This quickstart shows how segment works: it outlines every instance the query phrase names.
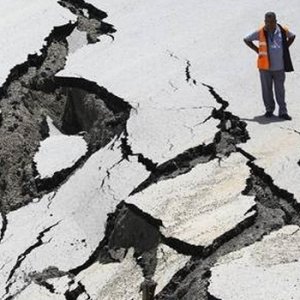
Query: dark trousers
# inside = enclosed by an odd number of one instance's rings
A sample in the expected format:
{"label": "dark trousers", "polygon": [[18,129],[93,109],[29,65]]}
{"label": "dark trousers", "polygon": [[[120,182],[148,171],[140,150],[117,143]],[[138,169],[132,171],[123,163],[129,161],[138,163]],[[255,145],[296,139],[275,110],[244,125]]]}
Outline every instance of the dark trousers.
{"label": "dark trousers", "polygon": [[273,92],[273,84],[274,86],[276,101],[279,107],[279,115],[283,114],[287,114],[287,109],[285,99],[285,90],[284,86],[285,78],[285,70],[275,71],[270,71],[260,70],[260,77],[262,89],[262,94],[265,107],[267,112],[274,112],[275,108],[275,104]]}

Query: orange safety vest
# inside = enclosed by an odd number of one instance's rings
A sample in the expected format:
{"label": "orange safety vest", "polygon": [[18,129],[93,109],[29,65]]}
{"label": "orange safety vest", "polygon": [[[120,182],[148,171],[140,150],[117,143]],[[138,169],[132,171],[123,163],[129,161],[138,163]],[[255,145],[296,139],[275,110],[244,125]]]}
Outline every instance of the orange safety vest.
{"label": "orange safety vest", "polygon": [[[264,31],[264,27],[261,27],[259,30],[259,49],[257,63],[257,67],[262,70],[269,70],[270,66],[269,56],[268,49],[268,45],[266,39],[265,33]],[[287,35],[288,31],[287,27],[283,27]]]}

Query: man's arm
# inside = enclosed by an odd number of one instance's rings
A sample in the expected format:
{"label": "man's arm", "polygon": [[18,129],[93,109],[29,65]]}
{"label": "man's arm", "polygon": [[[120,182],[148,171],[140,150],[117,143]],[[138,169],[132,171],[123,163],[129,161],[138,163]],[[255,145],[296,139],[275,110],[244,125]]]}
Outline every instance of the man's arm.
{"label": "man's arm", "polygon": [[252,42],[254,41],[258,41],[259,39],[259,32],[257,31],[254,32],[244,38],[244,41],[247,46],[257,53],[259,52],[259,48]]}
{"label": "man's arm", "polygon": [[289,37],[287,41],[287,46],[290,47],[294,41],[296,36],[294,35],[290,37]]}
{"label": "man's arm", "polygon": [[257,46],[251,41],[250,41],[245,38],[244,41],[247,46],[257,53],[259,52],[259,50]]}

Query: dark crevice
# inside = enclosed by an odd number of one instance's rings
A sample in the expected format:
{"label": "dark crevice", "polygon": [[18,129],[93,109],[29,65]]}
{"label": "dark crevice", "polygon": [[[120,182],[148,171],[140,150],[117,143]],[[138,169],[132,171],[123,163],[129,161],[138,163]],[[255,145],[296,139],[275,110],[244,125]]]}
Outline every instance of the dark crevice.
{"label": "dark crevice", "polygon": [[250,161],[252,162],[253,161],[257,159],[251,154],[239,147],[236,147],[236,151],[240,153]]}
{"label": "dark crevice", "polygon": [[53,285],[48,283],[49,282],[44,281],[40,281],[42,282],[39,282],[39,285],[47,289],[50,293],[55,294],[55,289]]}
{"label": "dark crevice", "polygon": [[33,167],[34,173],[32,174],[36,175],[35,181],[36,187],[38,193],[48,193],[56,189],[61,185],[79,168],[84,164],[93,152],[92,150],[88,150],[85,155],[84,155],[75,162],[71,167],[63,169],[54,173],[51,177],[41,178],[39,176],[35,163],[33,163]]}
{"label": "dark crevice", "polygon": [[89,3],[87,3],[83,0],[61,0],[57,2],[64,7],[69,9],[72,13],[76,15],[78,14],[82,15],[84,14],[83,9],[86,9],[88,12],[89,18],[92,19],[102,20],[108,17],[107,13],[103,11],[102,11]]}
{"label": "dark crevice", "polygon": [[246,164],[250,167],[250,176],[247,180],[245,189],[242,193],[249,196],[255,196],[256,206],[256,214],[249,217],[231,231],[218,238],[209,246],[203,251],[204,255],[200,258],[195,256],[187,263],[185,267],[177,272],[169,283],[159,295],[155,299],[169,299],[169,297],[174,297],[180,299],[189,299],[189,297],[197,295],[197,299],[210,299],[206,288],[208,288],[210,275],[204,276],[208,271],[217,261],[221,257],[231,252],[237,251],[254,243],[261,241],[264,236],[269,234],[274,231],[279,229],[288,224],[300,225],[299,204],[292,194],[285,190],[281,189],[273,183],[273,179],[260,168],[250,161]]}
{"label": "dark crevice", "polygon": [[12,68],[4,84],[0,88],[0,101],[2,101],[4,97],[9,97],[9,88],[11,84],[15,81],[19,79],[26,74],[29,70],[29,68],[34,67],[38,69],[42,66],[47,57],[48,53],[48,49],[54,41],[66,43],[66,37],[70,35],[76,26],[76,24],[69,23],[61,26],[55,26],[49,36],[43,40],[47,43],[40,49],[41,55],[33,54],[29,54],[27,60],[27,61]]}
{"label": "dark crevice", "polygon": [[[109,92],[104,88],[99,86],[95,83],[81,78],[59,77],[54,77],[56,88],[62,88],[67,95],[67,104],[69,104],[69,108],[63,116],[62,121],[61,131],[66,134],[77,134],[80,132],[85,132],[84,137],[88,144],[88,150],[72,167],[57,171],[51,178],[39,178],[34,164],[33,167],[35,171],[34,176],[36,177],[35,181],[38,192],[48,192],[58,187],[70,177],[76,170],[82,166],[92,154],[110,142],[114,138],[120,136],[126,127],[126,123],[129,117],[131,106],[122,99]],[[74,129],[73,124],[78,124]]]}
{"label": "dark crevice", "polygon": [[103,34],[109,35],[113,38],[112,34],[116,32],[115,28],[110,24],[103,21],[107,16],[106,12],[102,11],[90,4],[82,0],[61,0],[57,2],[62,6],[68,9],[75,15],[77,15],[77,22],[78,24],[77,29],[80,31],[86,32],[87,39],[88,43],[95,43],[99,41],[98,37]]}
{"label": "dark crevice", "polygon": [[[78,274],[95,262],[109,263],[122,261],[130,247],[134,247],[136,260],[143,270],[144,277],[148,280],[153,276],[157,263],[156,252],[159,244],[164,243],[178,252],[192,257],[188,264],[176,273],[170,282],[155,299],[165,299],[172,296],[176,299],[188,299],[198,294],[200,299],[217,299],[207,293],[208,282],[210,277],[209,269],[214,265],[218,258],[230,252],[238,250],[260,240],[267,234],[287,224],[300,224],[299,211],[299,204],[291,193],[276,186],[270,176],[253,163],[255,157],[235,145],[245,143],[249,138],[245,123],[231,113],[226,111],[229,104],[211,86],[204,84],[222,108],[213,110],[210,117],[220,120],[217,132],[212,143],[191,148],[159,166],[141,153],[134,153],[128,143],[128,134],[126,130],[126,124],[131,108],[124,100],[112,94],[95,83],[81,78],[54,77],[59,68],[47,70],[49,74],[41,73],[25,84],[27,93],[21,92],[20,103],[10,102],[11,106],[15,111],[21,103],[32,116],[36,112],[32,105],[42,93],[45,95],[54,94],[55,101],[61,99],[67,109],[56,115],[56,124],[65,134],[76,134],[82,131],[86,132],[85,137],[89,144],[88,154],[81,158],[73,167],[60,171],[50,179],[37,179],[25,194],[31,197],[35,194],[35,189],[39,192],[52,190],[60,184],[94,152],[107,143],[115,136],[125,132],[125,137],[121,139],[123,160],[136,155],[139,161],[151,172],[150,177],[135,189],[131,194],[136,193],[161,180],[172,178],[188,172],[199,163],[206,163],[221,156],[228,156],[233,152],[238,151],[249,160],[248,165],[251,170],[251,174],[247,181],[243,195],[254,195],[256,203],[255,213],[218,238],[209,247],[194,246],[174,238],[161,235],[159,228],[163,225],[161,221],[144,212],[134,205],[121,202],[117,207],[116,211],[108,216],[104,238],[85,263],[67,272],[73,276]],[[66,38],[78,24],[78,23],[56,27],[46,40],[47,44],[42,50],[42,55],[29,55],[26,62],[13,68],[5,83],[0,90],[2,103],[4,98],[15,97],[11,84],[27,74],[33,67],[40,69],[47,58],[50,46],[53,42],[61,43],[63,49],[66,44]],[[83,9],[88,10],[89,18],[97,20],[102,24],[95,26],[96,34],[109,34],[115,31],[111,25],[101,21],[108,15],[81,0],[63,0],[58,2],[78,15],[84,17]],[[100,133],[102,138],[100,144],[98,132],[94,130],[98,119],[98,111],[87,111],[82,116],[82,103],[87,95],[89,99],[100,101],[104,103],[104,114],[111,114],[104,127],[97,124],[96,128],[109,132],[108,136]],[[6,291],[8,295],[16,271],[27,256],[35,249],[43,244],[42,238],[59,222],[41,231],[37,238],[37,242],[19,256],[8,277]],[[78,281],[78,286],[71,291],[67,290],[64,297],[68,300],[76,299],[84,293],[91,299],[82,283]],[[38,117],[37,128],[39,140],[48,136],[44,121],[45,115]],[[192,79],[190,73],[191,64],[187,60],[186,73],[186,81],[197,85],[196,80]],[[1,229],[0,241],[3,239],[7,224],[7,219],[2,211],[3,225]],[[54,287],[43,280],[39,283],[53,293]],[[5,190],[7,184],[0,175],[1,190]],[[4,208],[3,212],[24,205],[16,203],[11,207]],[[10,132],[16,131],[19,123],[8,126]],[[30,182],[32,171],[22,178]],[[7,116],[1,112],[2,127]],[[89,42],[95,42],[95,36],[90,35]],[[49,113],[55,115],[55,109],[49,109]],[[32,149],[25,151],[29,157]],[[36,150],[37,140],[32,147]],[[5,163],[0,160],[0,168]],[[62,272],[55,277],[63,276]],[[6,299],[12,299],[11,295]]]}
{"label": "dark crevice", "polygon": [[[129,247],[134,249],[134,257],[137,263],[141,268],[143,272],[144,280],[141,284],[141,288],[145,297],[153,293],[156,285],[152,278],[155,272],[157,261],[157,249],[159,244],[163,243],[174,249],[180,253],[187,255],[201,255],[203,251],[204,247],[198,246],[194,246],[171,237],[169,238],[165,237],[161,234],[160,229],[163,225],[162,221],[154,218],[150,215],[144,212],[134,205],[126,203],[122,200],[118,205],[114,213],[109,214],[104,238],[89,259],[82,265],[72,270],[68,271],[69,274],[77,275],[85,269],[97,261],[103,264],[110,263],[117,263],[122,261],[128,252]],[[75,298],[67,298],[70,299],[77,299]]]}
{"label": "dark crevice", "polygon": [[[143,265],[144,274],[148,274],[154,271],[153,268],[152,263],[156,264],[156,250],[161,238],[159,228],[162,224],[161,220],[156,219],[145,213],[132,204],[128,204],[123,201],[118,204],[114,213],[108,214],[104,238],[100,242],[98,246],[85,263],[67,272],[76,275],[93,264],[94,262],[99,261],[104,264],[106,263],[119,262],[123,260],[129,248],[133,247],[135,250],[135,258],[142,256],[141,260],[137,260],[138,264]],[[147,262],[151,260],[151,265]]]}
{"label": "dark crevice", "polygon": [[[13,68],[0,90],[0,107],[1,115],[0,138],[0,186],[1,212],[5,213],[19,208],[31,202],[33,198],[40,198],[46,193],[56,188],[66,180],[77,168],[81,166],[91,154],[107,144],[115,136],[119,136],[124,129],[131,108],[129,104],[93,82],[80,78],[74,78],[54,77],[57,73],[65,67],[66,58],[68,54],[68,44],[67,39],[75,29],[86,32],[89,37],[89,42],[96,42],[99,35],[110,34],[116,31],[112,25],[102,22],[103,18],[108,17],[106,13],[81,0],[63,0],[59,3],[73,12],[78,18],[76,24],[69,23],[62,26],[55,27],[46,39],[46,45],[40,50],[41,54],[28,55],[27,61]],[[38,175],[33,160],[35,154],[38,149],[40,141],[48,137],[49,131],[46,121],[47,114],[53,119],[54,123],[64,134],[76,134],[84,130],[84,138],[88,143],[89,149],[86,155],[73,166],[55,173],[52,178],[41,179]]]}
{"label": "dark crevice", "polygon": [[179,253],[186,255],[200,257],[207,257],[214,251],[224,243],[244,230],[248,227],[252,225],[257,215],[255,214],[247,218],[227,233],[215,240],[211,246],[207,247],[192,245],[172,237],[166,237],[161,234],[159,228],[163,226],[162,221],[154,218],[150,215],[144,212],[134,205],[126,203],[122,201],[117,207],[116,211],[109,215],[106,228],[105,237],[101,242],[99,246],[86,263],[79,267],[68,272],[76,275],[97,261],[104,263],[121,262],[126,255],[129,248],[134,247],[134,256],[138,265],[142,268],[145,279],[142,285],[143,292],[147,294],[154,290],[152,285],[156,283],[150,278],[154,275],[157,263],[157,246],[162,243],[170,247]]}
{"label": "dark crevice", "polygon": [[[109,238],[113,231],[115,227],[115,225],[119,210],[120,210],[124,207],[124,203],[123,201],[117,205],[116,210],[114,213],[109,213],[108,216],[105,229],[104,238],[101,240],[96,248],[90,256],[86,261],[86,262],[81,265],[69,270],[68,273],[72,274],[76,276],[77,275],[84,270],[91,266],[91,265],[97,261],[100,261],[100,263],[108,263],[119,262],[120,260],[112,258],[112,257],[109,253],[108,242],[109,244]],[[125,252],[124,255],[126,254]]]}
{"label": "dark crevice", "polygon": [[204,247],[202,246],[191,245],[191,244],[185,242],[173,237],[167,237],[163,236],[162,238],[162,242],[168,246],[176,251],[177,253],[189,256],[201,256],[203,255]]}
{"label": "dark crevice", "polygon": [[210,93],[211,93],[211,94],[215,99],[217,103],[221,104],[223,112],[229,105],[229,103],[225,100],[217,93],[213,87],[204,83],[202,83],[202,85],[208,88]]}
{"label": "dark crevice", "polygon": [[185,74],[186,72],[186,80],[188,83],[191,78],[190,73],[190,69],[189,71],[191,64],[189,63],[191,62],[187,60],[186,65]]}
{"label": "dark crevice", "polygon": [[49,137],[49,127],[47,121],[47,117],[43,115],[42,118],[41,123],[40,121],[40,126],[38,127],[40,127],[39,131],[41,138],[41,140],[44,140]]}
{"label": "dark crevice", "polygon": [[41,232],[39,234],[37,238],[37,242],[32,245],[23,252],[23,253],[18,256],[16,263],[14,266],[11,270],[8,277],[7,282],[6,280],[7,285],[5,289],[6,290],[6,294],[8,294],[11,286],[13,283],[14,282],[10,282],[16,271],[21,265],[22,263],[31,252],[37,248],[44,244],[43,240],[42,240],[46,233],[47,233],[53,228],[59,224],[61,222],[58,222],[48,227]]}
{"label": "dark crevice", "polygon": [[[247,180],[245,188],[242,194],[255,197],[256,206],[251,209],[248,213],[254,210],[256,213],[246,219],[230,231],[219,237],[209,246],[204,249],[201,256],[194,255],[184,268],[178,271],[171,280],[165,287],[154,299],[216,299],[208,293],[209,280],[211,276],[210,270],[219,258],[233,251],[237,251],[254,243],[261,241],[264,236],[269,234],[273,231],[277,230],[288,224],[300,225],[300,205],[291,193],[282,189],[275,185],[271,176],[265,173],[263,169],[255,165],[255,157],[237,146],[234,150],[238,152],[248,159],[247,165],[249,166],[251,174]],[[213,88],[204,84],[204,86],[207,86],[217,102],[221,104],[223,109],[214,112],[218,113],[223,113],[228,104],[217,94]]]}
{"label": "dark crevice", "polygon": [[117,96],[116,96],[103,87],[98,86],[97,83],[81,78],[65,77],[55,76],[54,80],[57,87],[61,87],[67,89],[75,88],[94,94],[103,101],[110,111],[111,110],[115,115],[120,113],[125,112],[129,113],[131,107],[128,102],[124,101],[125,100]]}
{"label": "dark crevice", "polygon": [[205,123],[211,119],[212,117],[212,115],[209,116],[202,121],[198,123],[193,126],[194,127],[205,124]]}
{"label": "dark crevice", "polygon": [[40,50],[42,55],[28,55],[27,61],[14,67],[0,90],[1,97],[0,102],[3,120],[0,129],[1,142],[0,145],[0,153],[1,157],[0,161],[1,169],[7,172],[0,172],[0,183],[2,187],[0,191],[0,195],[2,206],[2,212],[7,212],[18,208],[30,202],[32,198],[38,196],[34,179],[32,165],[34,154],[39,144],[40,140],[44,139],[47,135],[44,122],[46,113],[55,119],[60,115],[59,111],[63,109],[63,105],[64,99],[57,93],[49,93],[49,89],[53,88],[53,76],[64,67],[67,51],[67,46],[66,37],[72,32],[76,25],[71,23],[61,26],[55,28],[45,40],[47,44]]}
{"label": "dark crevice", "polygon": [[286,220],[286,224],[294,224],[300,226],[300,204],[294,197],[294,195],[286,190],[282,189],[275,185],[273,180],[271,176],[265,173],[264,169],[257,166],[253,162],[249,161],[247,164],[251,170],[251,177],[247,181],[247,186],[244,192],[245,194],[249,194],[262,193],[262,191],[256,187],[259,186],[267,191],[261,201],[265,206],[270,206],[273,208],[278,208],[285,212]]}
{"label": "dark crevice", "polygon": [[[154,274],[157,262],[157,248],[161,241],[162,237],[159,228],[163,225],[161,221],[145,213],[135,206],[122,201],[117,206],[115,212],[108,215],[104,238],[100,242],[98,246],[85,263],[62,274],[56,274],[59,278],[67,273],[72,278],[90,266],[97,261],[102,264],[113,263],[120,263],[126,256],[129,248],[134,248],[134,257],[137,263],[141,267],[145,279],[141,286],[144,293],[151,290],[153,286],[151,278]],[[65,293],[66,299],[75,299],[85,291],[81,287],[77,287],[76,289]],[[48,278],[43,276],[43,280]]]}
{"label": "dark crevice", "polygon": [[220,236],[214,240],[212,244],[206,247],[203,252],[204,252],[203,258],[205,258],[209,256],[215,252],[216,250],[229,241],[240,234],[245,230],[254,224],[258,215],[257,207],[253,206],[249,211],[254,211],[255,213],[246,218],[238,224],[233,228]]}
{"label": "dark crevice", "polygon": [[0,210],[1,215],[2,219],[2,226],[0,232],[0,245],[5,235],[6,230],[8,225],[8,222],[6,214],[5,214]]}
{"label": "dark crevice", "polygon": [[157,163],[155,163],[150,159],[146,157],[141,153],[133,153],[133,152],[130,145],[128,143],[128,133],[126,128],[124,131],[124,136],[125,137],[121,138],[121,147],[122,155],[123,159],[124,159],[128,160],[130,156],[135,156],[138,158],[138,162],[144,165],[147,171],[154,172],[156,171]]}
{"label": "dark crevice", "polygon": [[211,117],[220,121],[217,127],[219,130],[215,135],[212,143],[206,145],[204,144],[188,149],[174,158],[158,166],[153,170],[148,178],[132,191],[130,195],[140,192],[154,183],[171,178],[177,177],[179,175],[187,173],[197,165],[202,163],[206,163],[222,156],[228,156],[233,152],[237,152],[236,145],[240,143],[245,143],[250,138],[246,129],[246,123],[242,121],[236,116],[226,110],[228,102],[222,99],[222,97],[216,93],[214,89],[210,86],[202,84],[208,88],[210,92],[219,104],[221,104],[221,109],[212,109]]}
{"label": "dark crevice", "polygon": [[[158,228],[163,225],[160,220],[155,219],[141,211],[135,206],[122,201],[117,207],[115,212],[108,215],[104,239],[100,242],[98,246],[85,263],[62,274],[56,274],[55,278],[69,274],[71,278],[77,275],[97,261],[103,264],[112,263],[117,263],[122,261],[126,255],[129,248],[133,247],[135,251],[134,256],[138,265],[142,268],[145,279],[142,285],[146,291],[151,285],[149,279],[153,276],[156,266],[157,261],[156,256],[157,248],[160,242],[161,236]],[[86,292],[83,285],[78,285],[77,289],[66,291],[65,295],[66,299],[77,299],[78,296]],[[43,275],[43,280],[48,278]]]}
{"label": "dark crevice", "polygon": [[[176,299],[188,299],[192,295],[198,299],[207,299],[207,290],[210,276],[206,275],[209,269],[214,266],[219,257],[223,256],[229,253],[240,249],[261,240],[263,236],[271,232],[280,228],[284,225],[283,214],[279,216],[278,212],[273,213],[273,216],[271,210],[258,206],[258,212],[257,217],[253,216],[244,222],[243,227],[236,226],[234,230],[238,230],[236,232],[227,233],[223,241],[219,238],[210,246],[206,250],[206,255],[201,257],[195,256],[187,263],[185,267],[178,271],[171,280],[159,294],[154,299],[168,299],[173,297]],[[264,219],[267,216],[271,217],[271,221],[266,223]]]}
{"label": "dark crevice", "polygon": [[207,300],[221,300],[223,299],[217,298],[208,293],[207,296]]}
{"label": "dark crevice", "polygon": [[168,161],[162,164],[157,166],[156,170],[153,171],[148,178],[130,193],[130,195],[140,192],[148,187],[154,183],[156,183],[161,180],[165,180],[169,178],[173,178],[179,175],[184,174],[190,171],[193,167],[199,163],[205,163],[210,161],[216,158],[216,149],[214,143],[207,145],[200,145],[196,147],[191,148],[187,150],[183,153]]}
{"label": "dark crevice", "polygon": [[29,283],[33,282],[36,284],[41,286],[45,288],[51,293],[56,293],[56,291],[54,285],[46,281],[50,279],[62,277],[69,274],[63,271],[60,271],[58,268],[51,266],[41,272],[36,272],[36,271],[28,273],[28,279]]}
{"label": "dark crevice", "polygon": [[161,220],[153,217],[149,214],[146,213],[140,209],[136,206],[132,204],[126,203],[126,207],[132,211],[137,215],[138,215],[148,223],[152,225],[154,227],[158,229],[159,227],[163,227],[163,224]]}
{"label": "dark crevice", "polygon": [[191,64],[189,60],[187,60],[186,63],[186,67],[185,71],[186,77],[186,82],[192,82],[193,85],[197,85],[197,81],[191,77],[190,70]]}
{"label": "dark crevice", "polygon": [[86,294],[87,297],[86,300],[92,300],[91,296],[87,293],[85,286],[79,281],[77,287],[71,291],[70,290],[66,291],[64,295],[66,300],[77,300],[80,295],[85,294]]}
{"label": "dark crevice", "polygon": [[152,300],[154,299],[155,291],[157,284],[154,280],[146,278],[145,279],[141,285],[140,287],[140,291],[142,291],[142,299],[145,300]]}

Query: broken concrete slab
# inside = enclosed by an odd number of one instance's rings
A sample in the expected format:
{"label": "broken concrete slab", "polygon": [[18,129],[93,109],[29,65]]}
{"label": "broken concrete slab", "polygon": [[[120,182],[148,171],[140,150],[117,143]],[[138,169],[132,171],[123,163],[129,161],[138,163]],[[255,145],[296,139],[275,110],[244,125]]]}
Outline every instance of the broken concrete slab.
{"label": "broken concrete slab", "polygon": [[153,277],[153,281],[157,282],[157,286],[155,290],[155,294],[158,294],[164,288],[174,275],[178,271],[183,268],[185,264],[189,261],[190,257],[179,253],[171,248],[163,244],[158,247],[157,254],[157,264],[155,273]]}
{"label": "broken concrete slab", "polygon": [[55,293],[52,293],[48,290],[46,288],[34,283],[32,283],[22,291],[14,297],[14,299],[19,300],[26,300],[31,299],[42,300],[65,300],[65,299],[64,295],[60,295]]}
{"label": "broken concrete slab", "polygon": [[245,187],[247,177],[249,176],[249,169],[246,165],[247,160],[239,154],[233,154],[228,158],[224,159],[220,163],[216,160],[203,164],[197,166],[188,173],[158,183],[149,187],[145,190],[126,199],[126,202],[133,204],[143,211],[158,219],[162,220],[164,227],[162,231],[165,236],[174,237],[191,244],[208,246],[218,237],[231,229],[244,220],[254,215],[255,211],[247,212],[255,205],[254,196],[246,197],[241,194]]}
{"label": "broken concrete slab", "polygon": [[[297,201],[300,201],[300,186],[298,183],[300,179],[300,168],[298,164],[300,155],[298,150],[300,146],[300,135],[289,126],[280,122],[281,123],[272,123],[265,125],[266,129],[260,132],[255,139],[251,139],[247,144],[241,145],[241,148],[249,152],[256,157],[255,164],[264,169],[272,178],[275,184],[288,191],[293,194]],[[250,131],[253,126],[249,124]]]}
{"label": "broken concrete slab", "polygon": [[[208,144],[212,143],[216,132],[219,121],[212,118],[204,122],[211,114],[213,107],[193,107],[182,103],[183,107],[169,107],[155,106],[151,107],[142,104],[135,110],[133,110],[127,124],[128,138],[128,142],[131,146],[133,151],[142,153],[156,162],[160,164],[174,157],[186,149],[202,144]],[[209,104],[215,105],[214,102]]]}
{"label": "broken concrete slab", "polygon": [[[0,20],[1,25],[0,34],[5,42],[5,47],[1,47],[0,52],[0,62],[1,66],[0,75],[0,85],[2,85],[8,76],[10,71],[15,65],[23,63],[27,59],[27,55],[30,54],[39,53],[43,43],[44,39],[49,33],[53,29],[53,25],[59,26],[68,23],[69,21],[76,22],[76,17],[68,11],[50,0],[34,0],[29,3],[25,0],[18,0],[13,2],[5,0],[0,3],[1,11],[5,12],[5,17]],[[15,47],[19,42],[22,47]]]}
{"label": "broken concrete slab", "polygon": [[209,292],[216,297],[225,300],[242,300],[255,299],[259,300],[268,299],[280,300],[285,299],[298,299],[300,296],[300,279],[299,274],[295,271],[299,268],[300,242],[300,231],[298,226],[293,225],[289,225],[263,238],[263,240],[252,245],[235,252],[230,253],[225,256],[220,258],[216,264],[212,269],[212,275],[210,281]]}
{"label": "broken concrete slab", "polygon": [[[125,107],[125,115],[119,111],[115,114],[111,113],[109,109],[105,109],[104,98],[109,97],[111,103],[110,107],[114,105],[112,98],[121,100],[108,92],[103,88],[99,87],[95,93],[80,89],[82,82],[77,80],[75,86],[70,87],[64,83],[63,88],[55,77],[56,73],[64,67],[68,52],[68,44],[67,39],[75,28],[82,31],[87,31],[87,35],[96,42],[99,35],[115,31],[111,25],[101,22],[107,15],[91,5],[82,2],[65,0],[60,2],[68,2],[68,7],[81,21],[72,22],[74,15],[63,25],[52,24],[52,32],[45,34],[45,43],[38,53],[28,55],[27,59],[12,68],[6,80],[0,89],[0,108],[1,112],[0,141],[0,164],[2,172],[0,172],[0,185],[1,211],[6,213],[29,203],[33,198],[42,196],[66,179],[73,168],[66,168],[51,181],[43,182],[37,181],[33,161],[33,156],[41,140],[48,136],[45,126],[45,116],[50,115],[60,129],[67,132],[70,127],[75,130],[83,124],[82,120],[88,113],[90,131],[84,128],[87,132],[85,137],[90,147],[87,156],[108,143],[116,135],[120,134],[124,127],[130,108],[129,104]],[[79,95],[75,98],[87,103],[84,107],[84,113],[79,116],[73,103],[72,90]],[[40,9],[42,2],[36,1],[37,8],[27,7],[26,12],[28,22],[24,28],[30,23],[35,29],[40,27],[32,23],[32,19],[39,25],[39,18],[30,18],[28,9]],[[59,8],[54,11],[63,17],[70,13],[60,14],[60,10],[67,12],[56,4],[43,3],[43,13],[54,14],[49,7],[55,5]],[[107,118],[99,116],[100,120],[95,120],[94,116],[100,113],[103,107]],[[87,11],[86,18],[80,8],[81,4]],[[23,7],[22,0],[18,0],[16,8]],[[4,2],[3,9],[13,7]],[[85,82],[88,90],[92,84]],[[35,37],[29,39],[30,43]]]}
{"label": "broken concrete slab", "polygon": [[85,285],[86,289],[93,299],[103,299],[107,300],[112,299],[137,300],[141,299],[140,286],[144,279],[141,268],[137,264],[133,256],[133,249],[130,249],[125,258],[121,263],[107,264],[108,265],[94,264],[88,269],[78,275],[76,279],[81,281]]}
{"label": "broken concrete slab", "polygon": [[[58,222],[57,226],[45,235],[42,246],[29,253],[12,275],[10,291],[13,294],[29,283],[26,282],[27,274],[34,271],[40,272],[53,265],[62,270],[66,271],[74,268],[84,263],[94,251],[104,237],[107,215],[115,210],[115,206],[120,202],[122,198],[126,198],[130,192],[142,179],[147,177],[149,173],[145,169],[143,165],[137,162],[135,158],[130,161],[122,160],[119,142],[114,141],[91,156],[84,166],[80,169],[63,184],[57,192],[47,195],[26,207],[8,214],[8,226],[0,247],[3,261],[5,265],[1,273],[1,294],[5,293],[6,281],[10,272],[18,260],[19,255],[26,252],[36,241],[37,236],[46,228]],[[14,279],[22,274],[15,288]]]}
{"label": "broken concrete slab", "polygon": [[82,156],[86,154],[87,150],[87,144],[82,136],[71,136],[60,134],[62,135],[57,135],[47,138],[43,141],[41,143],[37,152],[34,157],[34,161],[36,165],[37,170],[41,178],[48,178],[53,176],[55,172],[58,172],[64,169],[72,167]]}
{"label": "broken concrete slab", "polygon": [[96,262],[81,272],[75,277],[69,279],[65,277],[48,280],[47,282],[53,285],[57,294],[64,295],[67,290],[71,290],[71,285],[74,286],[79,282],[85,287],[85,291],[90,297],[90,299],[102,299],[108,300],[112,299],[121,300],[130,300],[132,299],[137,300],[141,299],[140,286],[144,279],[142,271],[138,265],[133,255],[134,251],[131,247],[121,262],[103,264]]}
{"label": "broken concrete slab", "polygon": [[[142,298],[141,290],[141,284],[144,280],[143,275],[140,268],[133,257],[134,251],[131,247],[127,253],[124,259],[120,262],[105,264],[95,263],[88,268],[79,273],[73,280],[75,283],[80,282],[84,285],[87,292],[91,299],[112,299],[121,300],[125,299],[129,300],[133,299],[138,300]],[[180,270],[190,258],[189,256],[182,255],[165,245],[160,245],[158,248],[158,261],[156,270],[153,278],[158,284],[155,290],[155,294],[159,293],[163,287],[167,284],[176,271]],[[63,294],[68,287],[66,278],[48,280],[47,282],[52,284],[55,288],[56,293]]]}

